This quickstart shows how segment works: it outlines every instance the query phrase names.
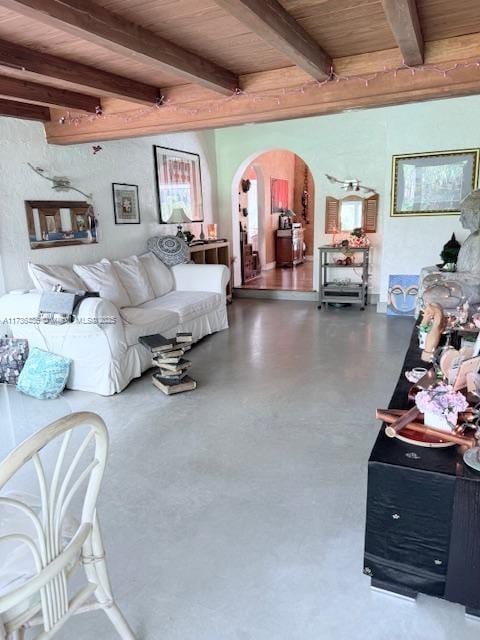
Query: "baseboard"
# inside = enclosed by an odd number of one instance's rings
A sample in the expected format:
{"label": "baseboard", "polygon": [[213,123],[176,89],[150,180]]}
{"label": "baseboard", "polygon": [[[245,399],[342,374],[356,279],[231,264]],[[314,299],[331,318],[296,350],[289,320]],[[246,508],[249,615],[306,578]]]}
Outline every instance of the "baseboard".
{"label": "baseboard", "polygon": [[276,261],[272,261],[274,262],[267,263],[261,267],[261,271],[265,271],[275,269],[276,267]]}
{"label": "baseboard", "polygon": [[318,300],[318,292],[314,291],[300,291],[282,290],[260,289],[234,288],[233,293],[234,298],[266,299],[275,300],[291,300],[317,302]]}

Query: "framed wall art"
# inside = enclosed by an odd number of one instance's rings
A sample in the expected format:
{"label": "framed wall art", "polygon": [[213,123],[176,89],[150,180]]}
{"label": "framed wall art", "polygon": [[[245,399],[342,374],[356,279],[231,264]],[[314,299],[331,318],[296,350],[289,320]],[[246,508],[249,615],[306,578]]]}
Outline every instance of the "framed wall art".
{"label": "framed wall art", "polygon": [[31,249],[54,248],[52,247],[97,243],[97,221],[92,206],[86,201],[31,201],[25,201],[28,234]]}
{"label": "framed wall art", "polygon": [[453,215],[459,213],[459,206],[464,197],[477,188],[478,178],[479,148],[463,150],[402,155],[393,156],[392,169],[392,189],[391,216],[396,217],[438,215]]}
{"label": "framed wall art", "polygon": [[117,183],[113,183],[112,187],[114,206],[115,224],[140,224],[140,217],[138,191],[138,186],[134,185]]}
{"label": "framed wall art", "polygon": [[389,275],[387,315],[392,316],[415,316],[416,303],[419,286],[419,274],[415,275]]}
{"label": "framed wall art", "polygon": [[155,175],[156,181],[160,223],[168,224],[174,210],[182,209],[191,222],[202,222],[204,218],[200,158],[199,154],[182,151],[154,145]]}
{"label": "framed wall art", "polygon": [[288,195],[288,181],[284,179],[271,178],[271,214],[282,213],[289,208]]}

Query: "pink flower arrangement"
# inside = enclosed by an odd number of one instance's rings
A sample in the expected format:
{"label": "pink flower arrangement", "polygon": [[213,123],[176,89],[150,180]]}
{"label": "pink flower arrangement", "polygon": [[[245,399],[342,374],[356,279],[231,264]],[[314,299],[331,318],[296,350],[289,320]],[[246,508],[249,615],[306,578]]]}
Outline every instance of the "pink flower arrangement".
{"label": "pink flower arrangement", "polygon": [[429,412],[438,415],[443,415],[452,428],[456,425],[458,413],[466,410],[469,406],[465,397],[462,393],[454,391],[452,386],[444,383],[439,383],[436,387],[419,392],[416,396],[415,400],[417,408],[423,413]]}
{"label": "pink flower arrangement", "polygon": [[353,248],[364,248],[369,246],[370,242],[368,237],[362,228],[357,228],[352,231],[348,239],[349,246]]}

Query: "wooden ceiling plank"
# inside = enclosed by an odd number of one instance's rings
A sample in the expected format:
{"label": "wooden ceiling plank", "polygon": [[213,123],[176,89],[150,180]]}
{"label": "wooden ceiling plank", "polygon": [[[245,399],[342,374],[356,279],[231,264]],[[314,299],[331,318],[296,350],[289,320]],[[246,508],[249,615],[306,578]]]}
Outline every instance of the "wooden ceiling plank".
{"label": "wooden ceiling plank", "polygon": [[405,64],[412,66],[423,64],[424,58],[424,42],[417,8],[416,4],[416,0],[382,0],[382,4],[389,24],[399,48],[402,54]]}
{"label": "wooden ceiling plank", "polygon": [[46,122],[50,120],[50,111],[48,107],[41,106],[33,104],[0,99],[0,116],[9,117]]}
{"label": "wooden ceiling plank", "polygon": [[299,67],[317,80],[324,80],[331,76],[332,61],[330,57],[320,46],[294,19],[282,6],[277,0],[265,0],[261,3],[256,0],[215,0],[217,4],[227,11],[257,35],[277,49]]}
{"label": "wooden ceiling plank", "polygon": [[238,78],[228,70],[194,54],[138,25],[93,3],[89,0],[0,0],[0,6],[33,18],[44,24],[54,27],[101,46],[120,55],[142,61],[159,70],[173,73],[189,82],[200,84],[225,95],[230,95],[238,86]]}
{"label": "wooden ceiling plank", "polygon": [[26,81],[5,76],[0,76],[0,97],[7,100],[10,99],[15,101],[38,104],[48,107],[61,107],[95,113],[100,105],[100,100],[96,97],[67,90]]}
{"label": "wooden ceiling plank", "polygon": [[159,95],[159,90],[155,87],[86,65],[35,50],[10,42],[0,39],[0,66],[5,65],[9,67],[22,69],[37,80],[55,79],[75,84],[80,90],[95,90],[101,94],[144,104],[154,104]]}

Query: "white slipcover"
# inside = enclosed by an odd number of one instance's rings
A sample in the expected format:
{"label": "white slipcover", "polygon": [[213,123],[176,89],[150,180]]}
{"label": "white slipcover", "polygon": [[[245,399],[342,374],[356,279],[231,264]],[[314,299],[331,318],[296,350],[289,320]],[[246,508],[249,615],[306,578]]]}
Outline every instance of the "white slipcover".
{"label": "white slipcover", "polygon": [[[82,302],[76,322],[63,325],[40,325],[34,321],[38,314],[40,293],[30,293],[22,295],[8,294],[0,297],[0,322],[8,320],[8,325],[14,337],[27,338],[31,347],[35,346],[71,358],[72,362],[67,388],[109,395],[122,391],[134,377],[138,377],[151,366],[151,353],[137,341],[140,336],[159,332],[168,337],[173,337],[179,331],[192,331],[194,342],[209,334],[228,328],[225,289],[231,274],[224,265],[207,265],[183,264],[174,266],[169,272],[175,287],[171,294],[171,308],[162,302],[163,295],[137,307],[138,315],[130,305],[120,310],[111,302],[103,298],[89,298]],[[163,274],[164,265],[155,258],[161,266],[159,270]]]}

